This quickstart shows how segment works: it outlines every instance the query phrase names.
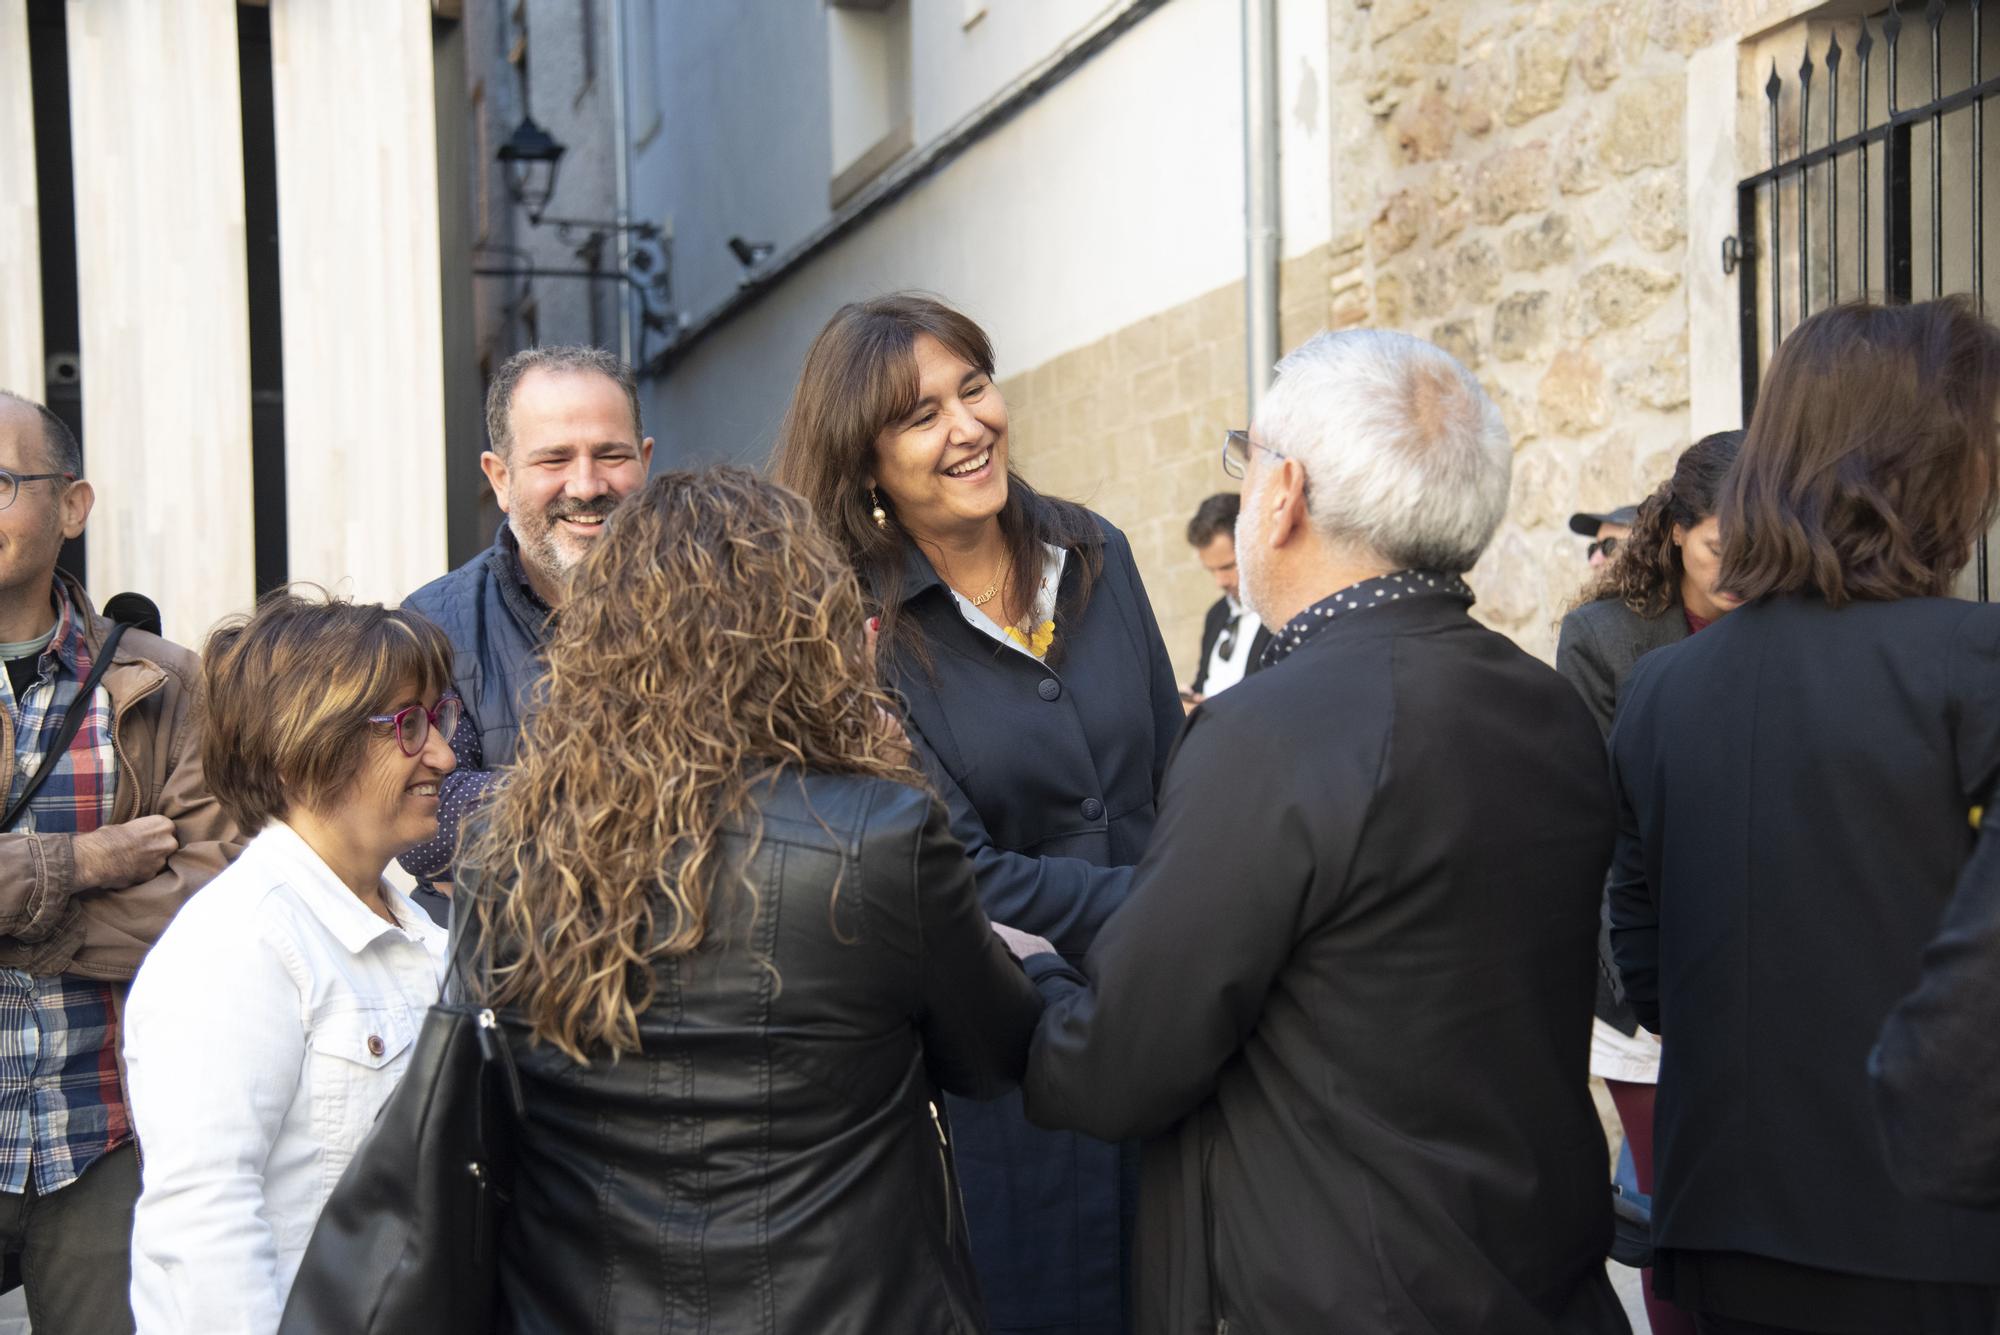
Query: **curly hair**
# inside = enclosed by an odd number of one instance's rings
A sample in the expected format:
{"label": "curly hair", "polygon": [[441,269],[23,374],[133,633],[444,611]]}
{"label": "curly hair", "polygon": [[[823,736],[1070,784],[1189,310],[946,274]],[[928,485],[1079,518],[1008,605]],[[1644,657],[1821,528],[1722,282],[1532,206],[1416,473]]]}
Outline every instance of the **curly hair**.
{"label": "curly hair", "polygon": [[1671,475],[1640,506],[1631,529],[1613,558],[1587,587],[1578,604],[1616,598],[1644,618],[1658,617],[1680,603],[1684,569],[1681,546],[1674,541],[1674,529],[1690,530],[1717,512],[1721,487],[1740,449],[1744,432],[1731,430],[1707,435],[1682,452]]}
{"label": "curly hair", "polygon": [[[535,1035],[581,1063],[594,1051],[638,1050],[637,1016],[653,999],[655,959],[690,953],[707,937],[731,858],[724,836],[746,833],[752,854],[762,834],[757,795],[780,774],[839,773],[877,776],[923,786],[899,733],[885,721],[892,702],[873,676],[859,585],[840,548],[820,529],[799,496],[745,469],[663,473],[619,505],[579,566],[545,652],[546,672],[514,766],[498,781],[480,827],[469,836],[466,863],[473,869],[484,995],[492,1004],[519,1007]],[[757,887],[740,871],[733,887],[756,902]]]}

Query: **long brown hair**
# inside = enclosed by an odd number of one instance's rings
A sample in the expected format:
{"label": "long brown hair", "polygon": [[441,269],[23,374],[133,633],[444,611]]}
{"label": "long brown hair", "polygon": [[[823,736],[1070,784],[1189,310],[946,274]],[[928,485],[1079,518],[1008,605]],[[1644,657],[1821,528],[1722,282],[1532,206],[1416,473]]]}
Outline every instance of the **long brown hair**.
{"label": "long brown hair", "polygon": [[[879,497],[889,521],[885,528],[874,523],[866,481],[882,431],[912,413],[921,395],[913,344],[925,334],[991,379],[995,359],[989,337],[975,322],[931,295],[903,293],[841,307],[812,343],[778,437],[771,468],[778,479],[802,495],[846,552],[881,618],[880,644],[909,648],[920,663],[930,661],[917,626],[900,615],[909,537],[896,521],[892,499]],[[1080,581],[1065,615],[1080,614],[1102,565],[1095,520],[1079,505],[1036,493],[1013,469],[1009,452],[1008,499],[998,517],[1008,548],[1008,582],[1014,589],[1033,589],[1041,577],[1045,543],[1072,550],[1080,559]]]}
{"label": "long brown hair", "polygon": [[1738,455],[1744,432],[1731,430],[1707,435],[1681,452],[1672,474],[1641,505],[1626,537],[1579,602],[1617,599],[1643,618],[1658,617],[1679,604],[1684,573],[1683,550],[1674,540],[1674,529],[1690,530],[1716,513],[1718,496],[1728,471]]}
{"label": "long brown hair", "polygon": [[1907,306],[1844,304],[1801,322],[1774,354],[1739,459],[1721,498],[1722,586],[1745,600],[1789,592],[1817,592],[1829,604],[1943,594],[1969,557],[1974,539],[1991,525],[2000,495],[2000,442],[1996,442],[1996,411],[2000,411],[2000,334],[1969,298],[1953,297]]}
{"label": "long brown hair", "polygon": [[[637,1051],[637,1016],[654,996],[653,961],[691,952],[709,935],[728,857],[722,843],[729,830],[744,830],[753,849],[761,832],[756,797],[775,776],[808,772],[872,775],[922,785],[905,749],[883,721],[890,703],[867,660],[860,593],[852,571],[798,496],[746,469],[663,473],[619,505],[577,568],[545,654],[547,670],[514,764],[500,780],[464,859],[483,882],[475,896],[487,997],[523,1010],[535,1036],[581,1062],[589,1051]],[[743,878],[735,887],[755,903],[756,887]]]}

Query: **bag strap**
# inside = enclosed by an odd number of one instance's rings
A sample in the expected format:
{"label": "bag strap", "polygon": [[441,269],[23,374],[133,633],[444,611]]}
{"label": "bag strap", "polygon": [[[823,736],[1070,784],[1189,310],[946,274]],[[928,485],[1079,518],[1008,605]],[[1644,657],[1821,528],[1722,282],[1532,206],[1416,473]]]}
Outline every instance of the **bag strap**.
{"label": "bag strap", "polygon": [[44,754],[42,761],[20,795],[0,820],[0,831],[9,831],[21,817],[31,800],[51,775],[79,729],[90,707],[93,695],[112,660],[115,649],[128,625],[122,622],[114,624],[75,699],[67,711],[55,738]]}

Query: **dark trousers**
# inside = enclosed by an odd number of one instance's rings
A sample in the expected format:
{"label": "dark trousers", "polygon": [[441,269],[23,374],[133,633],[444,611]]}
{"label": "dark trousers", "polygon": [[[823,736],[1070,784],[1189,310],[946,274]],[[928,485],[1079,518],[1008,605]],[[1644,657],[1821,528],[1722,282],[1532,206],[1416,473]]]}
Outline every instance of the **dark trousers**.
{"label": "dark trousers", "polygon": [[1695,1328],[1700,1335],[1811,1335],[1811,1333],[1788,1327],[1782,1327],[1721,1317],[1701,1315],[1694,1319]]}
{"label": "dark trousers", "polygon": [[77,1180],[51,1194],[39,1195],[30,1184],[25,1194],[0,1193],[0,1249],[17,1261],[34,1335],[131,1335],[135,1325],[130,1306],[130,1249],[134,1209],[141,1187],[136,1145],[129,1141],[94,1161]]}

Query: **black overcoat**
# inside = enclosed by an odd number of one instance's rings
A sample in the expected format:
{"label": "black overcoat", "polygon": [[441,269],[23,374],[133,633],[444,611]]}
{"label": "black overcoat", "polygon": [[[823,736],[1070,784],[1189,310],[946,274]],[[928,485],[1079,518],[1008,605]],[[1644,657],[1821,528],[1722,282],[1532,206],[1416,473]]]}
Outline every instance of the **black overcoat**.
{"label": "black overcoat", "polygon": [[1917,984],[1921,959],[1974,843],[1969,809],[1986,801],[2000,768],[2000,608],[1945,598],[1856,603],[1835,611],[1815,596],[1766,597],[1638,663],[1626,685],[1610,744],[1622,818],[1611,892],[1613,952],[1643,1024],[1666,1035],[1656,1108],[1654,1230],[1661,1248],[1736,1253],[1880,1279],[2000,1285],[2000,1214],[1912,1200],[1893,1181],[1870,1100],[1866,1059],[1891,1007]]}
{"label": "black overcoat", "polygon": [[1624,1332],[1628,1327],[1604,1271],[1611,1219],[1605,1144],[1587,1087],[1597,909],[1613,833],[1602,740],[1576,693],[1553,671],[1470,618],[1461,599],[1437,593],[1376,606],[1335,619],[1287,658],[1196,709],[1167,776],[1158,831],[1125,905],[1100,934],[1079,977],[1052,955],[1027,962],[1049,1001],[1022,1086],[1036,1121],[1146,1140],[1135,1284],[1141,1335],[1250,1331]]}
{"label": "black overcoat", "polygon": [[[1130,550],[1122,533],[1099,519],[1102,570],[1080,617],[1069,613],[1084,554],[1069,554],[1058,599],[1057,642],[1048,664],[1040,663],[971,625],[926,558],[911,545],[903,594],[903,614],[918,619],[929,654],[928,666],[906,653],[891,658],[891,679],[905,706],[905,724],[975,866],[982,903],[991,919],[1035,933],[1079,957],[1128,891],[1131,874],[1153,831],[1158,783],[1184,718],[1174,674]],[[1120,1146],[1029,1126],[1015,1093],[991,1104],[949,1100],[954,1144],[977,1265],[994,1329],[1119,1334],[1126,1329],[1122,1273],[1137,1173]]]}

